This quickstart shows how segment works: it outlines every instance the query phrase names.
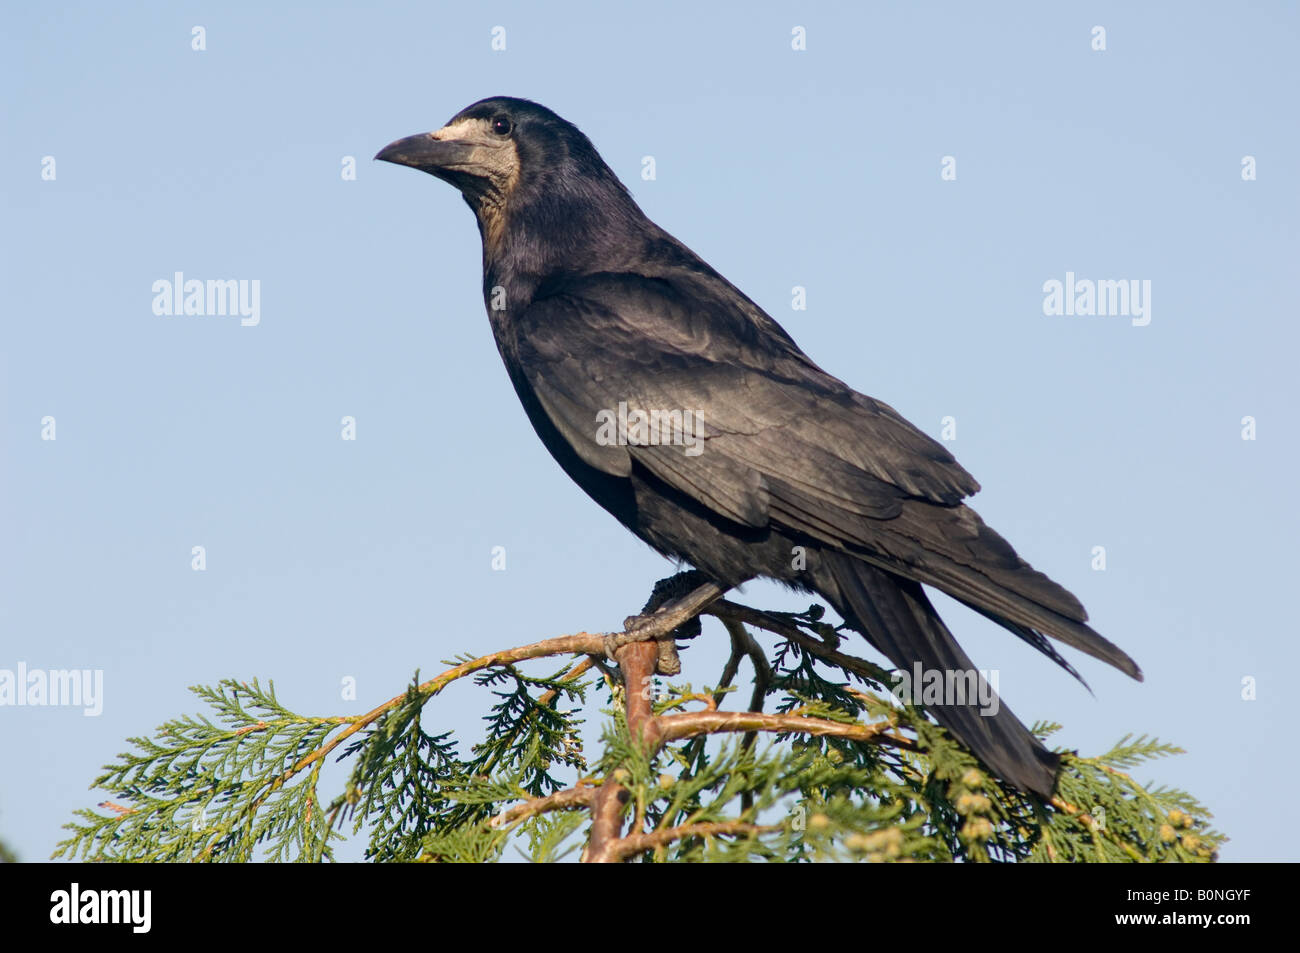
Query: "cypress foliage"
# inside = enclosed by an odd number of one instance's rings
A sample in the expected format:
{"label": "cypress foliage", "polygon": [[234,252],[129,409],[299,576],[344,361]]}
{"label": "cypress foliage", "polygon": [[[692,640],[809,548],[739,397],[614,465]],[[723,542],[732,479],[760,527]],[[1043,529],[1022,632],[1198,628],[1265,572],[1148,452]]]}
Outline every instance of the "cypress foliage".
{"label": "cypress foliage", "polygon": [[[1224,837],[1210,826],[1210,813],[1186,792],[1137,782],[1131,771],[1181,750],[1146,736],[1122,738],[1110,751],[1091,758],[1065,752],[1057,794],[1049,801],[1017,791],[992,776],[918,705],[902,705],[890,695],[891,672],[839,651],[839,636],[816,605],[802,614],[762,612],[723,600],[704,612],[722,619],[733,650],[716,686],[654,681],[646,686],[657,744],[629,731],[629,690],[601,656],[602,637],[583,634],[448,663],[448,672],[422,682],[418,672],[406,691],[365,715],[302,716],[281,705],[273,686],[227,680],[193,689],[210,712],[171,720],[104,769],[94,785],[111,793],[97,808],[79,810],[55,857],[119,861],[329,861],[343,836],[364,836],[370,861],[496,861],[510,852],[538,862],[573,860],[592,849],[601,790],[616,791],[612,833],[600,847],[604,859],[648,861],[1206,862],[1215,859]],[[486,738],[468,747],[438,725],[438,695],[449,683],[471,677],[485,699]],[[332,757],[351,768],[343,791],[321,791],[321,768]],[[583,751],[581,726],[593,714],[605,719],[598,754]],[[737,690],[741,668],[752,670],[746,699]],[[1046,739],[1060,726],[1041,722],[1032,729]],[[753,630],[777,636],[765,651]]]}

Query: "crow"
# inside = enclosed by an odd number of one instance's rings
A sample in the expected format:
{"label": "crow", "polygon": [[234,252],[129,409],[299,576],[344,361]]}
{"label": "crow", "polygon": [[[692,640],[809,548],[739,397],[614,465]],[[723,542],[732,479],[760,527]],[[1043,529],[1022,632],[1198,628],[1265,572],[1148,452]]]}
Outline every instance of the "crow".
{"label": "crow", "polygon": [[[496,96],[473,103],[436,131],[396,140],[374,158],[422,170],[457,187],[476,217],[482,241],[483,293],[495,340],[513,386],[537,435],[570,478],[636,536],[708,581],[695,592],[695,607],[752,578],[768,578],[821,598],[902,672],[968,678],[977,671],[927,597],[924,585],[941,591],[997,622],[1079,677],[1046,638],[1056,639],[1142,679],[1134,660],[1087,625],[1087,614],[1075,596],[1030,566],[963,501],[980,487],[947,450],[886,404],[857,392],[813,362],[775,320],[682,243],[648,219],[582,131],[537,102]],[[926,707],[998,776],[1021,790],[1051,798],[1060,761],[1002,704],[976,707],[973,698],[946,697]]]}

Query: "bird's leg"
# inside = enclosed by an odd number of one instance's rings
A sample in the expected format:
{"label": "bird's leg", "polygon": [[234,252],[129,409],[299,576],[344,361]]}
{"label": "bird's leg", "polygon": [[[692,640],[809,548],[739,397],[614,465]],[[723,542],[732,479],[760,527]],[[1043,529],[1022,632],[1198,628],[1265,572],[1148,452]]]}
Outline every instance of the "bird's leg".
{"label": "bird's leg", "polygon": [[725,592],[724,588],[713,582],[696,569],[659,580],[640,615],[628,617],[624,622],[624,631],[605,636],[605,653],[612,660],[617,649],[632,642],[656,641],[658,645],[657,673],[674,676],[682,670],[675,643],[676,638],[693,638],[700,633],[699,612]]}

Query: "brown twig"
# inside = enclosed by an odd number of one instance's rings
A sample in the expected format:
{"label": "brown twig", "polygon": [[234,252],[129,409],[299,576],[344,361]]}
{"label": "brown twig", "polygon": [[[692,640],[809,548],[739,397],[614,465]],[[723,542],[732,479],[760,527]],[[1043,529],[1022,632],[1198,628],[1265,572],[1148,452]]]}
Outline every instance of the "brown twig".
{"label": "brown twig", "polygon": [[510,826],[529,817],[548,812],[590,805],[601,789],[591,786],[578,786],[557,792],[548,796],[529,800],[498,814],[489,820],[487,826],[495,829]]}
{"label": "brown twig", "polygon": [[[749,658],[754,669],[754,686],[748,711],[761,713],[769,690],[773,682],[771,668],[762,649],[743,623],[735,619],[727,618],[721,620],[732,638],[733,646],[739,647]],[[751,731],[745,734],[741,742],[741,750],[746,753],[752,751],[758,733]],[[748,812],[753,806],[753,791],[745,790],[741,795],[741,812]]]}
{"label": "brown twig", "polygon": [[727,694],[723,689],[729,687],[738,674],[740,661],[744,654],[743,648],[732,638],[732,650],[717,683],[717,690],[714,695],[714,708],[719,707]]}
{"label": "brown twig", "polygon": [[777,832],[783,829],[780,825],[756,825],[737,821],[727,822],[696,823],[661,829],[646,833],[630,834],[611,845],[609,860],[620,861],[641,852],[663,846],[674,841],[690,837],[710,838],[718,836],[741,835],[754,835]]}
{"label": "brown twig", "polygon": [[[595,661],[592,656],[588,656],[560,676],[557,680],[566,682],[575,680],[583,675],[595,665]],[[559,690],[551,689],[539,696],[536,702],[543,707],[551,704],[559,694]]]}
{"label": "brown twig", "polygon": [[807,634],[795,626],[774,615],[723,599],[718,599],[701,613],[725,620],[730,619],[755,626],[794,642],[816,656],[873,681],[878,681],[881,674],[879,669],[862,659],[839,652],[821,640]]}
{"label": "brown twig", "polygon": [[899,746],[899,740],[885,733],[893,726],[887,721],[868,725],[843,723],[827,719],[791,714],[771,714],[756,712],[703,711],[661,716],[657,720],[657,733],[662,744],[704,734],[727,732],[798,732],[816,736],[833,736],[858,741]]}
{"label": "brown twig", "polygon": [[[734,618],[723,618],[723,623],[733,640],[733,644],[748,656],[755,670],[754,687],[749,708],[750,712],[761,712],[769,689],[772,683],[772,673],[763,650],[749,633],[744,624]],[[746,747],[751,746],[754,738],[750,737],[745,740]]]}

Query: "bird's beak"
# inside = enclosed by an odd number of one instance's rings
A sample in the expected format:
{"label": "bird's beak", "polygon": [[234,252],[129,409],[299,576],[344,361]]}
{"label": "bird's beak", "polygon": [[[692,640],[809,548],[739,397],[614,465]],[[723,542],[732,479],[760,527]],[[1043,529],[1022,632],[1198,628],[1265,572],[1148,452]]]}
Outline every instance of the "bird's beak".
{"label": "bird's beak", "polygon": [[475,143],[456,139],[436,138],[433,133],[421,133],[392,142],[375,155],[374,159],[408,166],[434,174],[443,171],[463,169],[474,163]]}

